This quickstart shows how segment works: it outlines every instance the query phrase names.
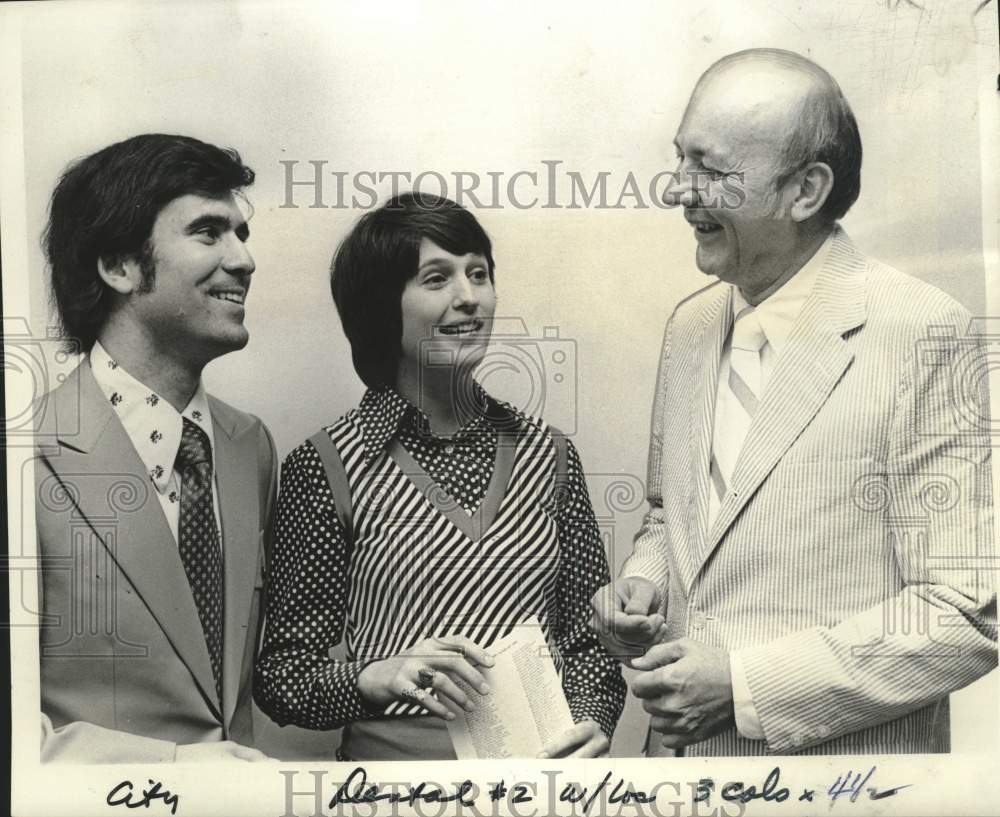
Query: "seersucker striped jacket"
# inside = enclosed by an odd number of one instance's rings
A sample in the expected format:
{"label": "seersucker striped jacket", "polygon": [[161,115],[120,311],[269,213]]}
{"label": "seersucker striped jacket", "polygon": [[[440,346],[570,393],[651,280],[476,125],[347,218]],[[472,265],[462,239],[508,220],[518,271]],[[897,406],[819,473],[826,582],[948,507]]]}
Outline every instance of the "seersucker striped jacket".
{"label": "seersucker striped jacket", "polygon": [[717,518],[708,529],[709,461],[718,365],[731,321],[731,287],[716,282],[678,305],[666,328],[654,404],[648,478],[649,511],[621,574],[647,577],[662,586],[669,639],[687,637],[740,653],[766,740],[747,740],[734,729],[687,748],[687,755],[932,752],[949,750],[948,694],[989,671],[997,662],[988,405],[983,349],[969,334],[970,313],[939,290],[862,255],[839,227],[827,259],[764,393]]}

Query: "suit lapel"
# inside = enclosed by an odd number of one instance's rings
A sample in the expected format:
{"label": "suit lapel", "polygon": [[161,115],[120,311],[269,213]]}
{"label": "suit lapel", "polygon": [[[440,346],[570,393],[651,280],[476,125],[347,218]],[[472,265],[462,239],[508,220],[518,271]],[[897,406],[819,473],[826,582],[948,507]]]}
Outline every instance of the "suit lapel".
{"label": "suit lapel", "polygon": [[731,481],[731,492],[725,497],[711,530],[703,557],[707,560],[726,532],[767,476],[827,400],[853,359],[853,353],[842,335],[864,323],[868,263],[839,227],[826,261],[795,325],[768,385],[737,462]]}
{"label": "suit lapel", "polygon": [[[718,374],[723,346],[731,323],[732,289],[728,286],[721,286],[701,313],[700,338],[695,353],[700,364],[690,385],[692,398],[690,402],[690,484],[695,487],[695,501],[693,512],[689,514],[689,528],[684,550],[678,552],[679,566],[685,586],[689,586],[696,575],[701,555],[705,549],[709,503],[709,474]],[[664,490],[670,490],[670,486],[664,486]]]}
{"label": "suit lapel", "polygon": [[225,588],[223,690],[224,723],[229,724],[238,699],[242,662],[259,555],[259,509],[257,443],[256,436],[246,433],[251,426],[245,417],[236,414],[223,404],[209,397],[214,424],[216,480],[223,538]]}
{"label": "suit lapel", "polygon": [[54,394],[58,427],[74,428],[73,434],[59,437],[59,454],[43,454],[81,513],[140,596],[194,678],[208,702],[218,712],[218,703],[207,645],[178,549],[144,466],[127,435],[94,379],[88,360],[83,362]]}

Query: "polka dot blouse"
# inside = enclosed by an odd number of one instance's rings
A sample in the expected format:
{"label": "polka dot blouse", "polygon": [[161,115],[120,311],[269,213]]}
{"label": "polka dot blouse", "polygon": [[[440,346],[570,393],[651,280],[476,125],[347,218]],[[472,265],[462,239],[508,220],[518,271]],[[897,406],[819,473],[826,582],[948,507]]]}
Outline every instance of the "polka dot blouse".
{"label": "polka dot blouse", "polygon": [[[332,729],[356,720],[414,713],[369,705],[359,694],[356,677],[372,658],[350,655],[343,662],[330,658],[330,650],[352,634],[365,622],[353,621],[349,593],[353,552],[335,511],[333,495],[317,450],[308,441],[290,453],[283,464],[274,543],[268,579],[268,604],[263,647],[255,677],[254,696],[259,706],[279,724],[293,724],[310,729]],[[594,719],[610,738],[624,705],[625,685],[618,662],[605,653],[589,626],[591,597],[610,577],[605,552],[589,499],[580,458],[568,439],[565,492],[551,514],[555,522],[554,578],[548,592],[538,594],[537,609],[524,611],[537,615],[561,658],[563,686],[574,720]],[[474,396],[481,410],[456,434],[448,439],[432,434],[426,416],[392,389],[368,390],[357,410],[347,416],[359,429],[369,464],[395,439],[434,482],[468,513],[474,513],[486,497],[498,452],[497,410],[543,440],[544,425],[489,397],[478,385]],[[366,600],[363,615],[396,622],[399,616],[392,593],[378,587]],[[430,633],[404,633],[412,644]]]}

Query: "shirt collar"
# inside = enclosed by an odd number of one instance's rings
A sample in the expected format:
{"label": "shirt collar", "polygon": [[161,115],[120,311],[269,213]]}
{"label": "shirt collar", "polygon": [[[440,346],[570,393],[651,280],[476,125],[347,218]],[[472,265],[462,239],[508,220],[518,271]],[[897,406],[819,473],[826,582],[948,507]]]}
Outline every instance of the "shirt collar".
{"label": "shirt collar", "polygon": [[428,418],[424,412],[390,387],[369,389],[362,398],[359,411],[366,454],[366,460],[370,461],[386,449],[403,425],[407,424],[425,438],[440,441],[455,441],[476,433],[488,425],[517,424],[524,421],[523,416],[511,407],[490,397],[478,382],[473,381],[472,399],[477,409],[475,414],[453,437],[447,438],[438,437],[431,432]]}
{"label": "shirt collar", "polygon": [[[776,356],[781,353],[785,345],[805,302],[812,291],[816,280],[824,265],[836,231],[834,229],[810,259],[784,284],[756,307],[755,312],[769,344]],[[733,315],[737,315],[749,305],[737,286],[733,286]]]}
{"label": "shirt collar", "polygon": [[214,435],[207,395],[200,380],[194,394],[182,412],[178,412],[170,403],[131,375],[111,357],[98,341],[90,351],[90,361],[95,379],[104,395],[112,406],[143,463],[152,482],[159,493],[164,493],[168,488],[183,430],[183,418],[192,421],[207,434],[212,452],[214,473]]}

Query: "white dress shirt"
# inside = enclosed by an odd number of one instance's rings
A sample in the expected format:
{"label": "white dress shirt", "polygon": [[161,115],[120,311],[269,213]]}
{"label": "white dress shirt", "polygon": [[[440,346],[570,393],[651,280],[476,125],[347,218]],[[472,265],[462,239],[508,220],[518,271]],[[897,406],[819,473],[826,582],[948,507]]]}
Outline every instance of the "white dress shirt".
{"label": "white dress shirt", "polygon": [[[767,384],[777,365],[804,304],[811,293],[817,277],[825,262],[833,237],[833,232],[801,269],[779,289],[757,305],[755,311],[767,340],[761,350],[761,394],[757,396],[762,400]],[[745,737],[752,739],[763,739],[764,735],[746,678],[739,650],[730,653],[730,664],[737,729]],[[731,330],[721,357],[716,398],[716,417],[719,417],[719,408],[726,400],[735,399],[727,385],[730,367]],[[736,286],[733,286],[733,315],[737,314],[749,304]],[[717,515],[720,505],[715,491],[709,491],[709,526]]]}
{"label": "white dress shirt", "polygon": [[124,370],[97,341],[90,352],[90,364],[99,387],[112,406],[142,462],[159,501],[175,542],[178,538],[181,484],[180,474],[173,468],[181,440],[184,418],[192,421],[207,434],[212,453],[213,479],[213,503],[220,545],[222,541],[215,464],[215,447],[212,419],[206,393],[201,382],[184,410],[180,413],[165,399]]}

